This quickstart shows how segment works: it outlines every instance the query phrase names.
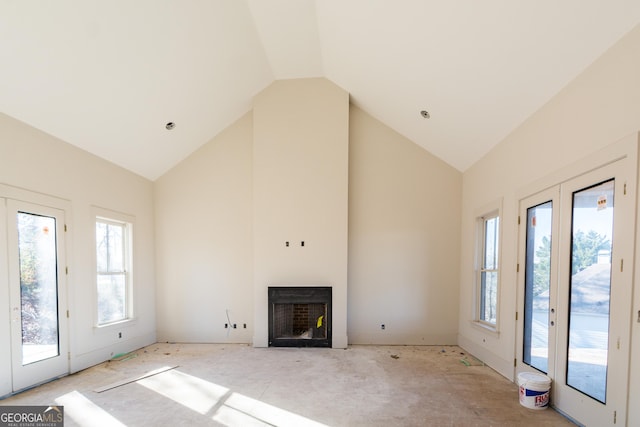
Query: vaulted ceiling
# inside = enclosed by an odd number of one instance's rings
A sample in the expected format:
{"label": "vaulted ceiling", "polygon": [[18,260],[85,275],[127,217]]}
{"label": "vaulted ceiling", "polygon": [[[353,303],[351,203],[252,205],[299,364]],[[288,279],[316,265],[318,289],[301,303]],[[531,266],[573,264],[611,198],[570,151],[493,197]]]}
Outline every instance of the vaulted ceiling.
{"label": "vaulted ceiling", "polygon": [[[466,170],[623,36],[640,22],[640,0],[451,0],[58,0],[54,1],[0,0],[0,111],[147,178],[156,179],[251,109],[252,97],[275,80],[324,76],[349,92],[353,103],[460,171]],[[164,129],[167,122],[175,122],[173,131]],[[432,118],[424,119],[419,111],[427,110]]]}

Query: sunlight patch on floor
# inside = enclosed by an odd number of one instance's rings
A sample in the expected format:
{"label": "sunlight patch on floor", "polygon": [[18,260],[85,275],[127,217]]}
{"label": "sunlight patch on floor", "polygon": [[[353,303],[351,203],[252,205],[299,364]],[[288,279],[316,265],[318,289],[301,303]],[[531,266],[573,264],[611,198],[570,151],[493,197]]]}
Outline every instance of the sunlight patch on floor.
{"label": "sunlight patch on floor", "polygon": [[139,380],[137,383],[192,410],[204,415],[212,413],[211,417],[215,421],[228,426],[284,426],[307,427],[325,427],[324,425],[304,417],[231,391],[227,388],[176,370],[171,370],[157,375]]}
{"label": "sunlight patch on floor", "polygon": [[77,391],[73,391],[55,399],[56,403],[64,407],[65,417],[69,417],[79,425],[89,427],[97,426],[106,427],[125,427],[125,425]]}
{"label": "sunlight patch on floor", "polygon": [[150,377],[137,381],[137,383],[178,403],[203,415],[207,414],[230,390],[226,388],[176,370],[172,370]]}
{"label": "sunlight patch on floor", "polygon": [[[236,393],[232,393],[226,400],[223,407],[228,407],[263,421],[269,425],[299,427],[326,427],[325,425],[288,411],[276,407],[252,398]],[[232,422],[227,426],[240,425]]]}
{"label": "sunlight patch on floor", "polygon": [[252,416],[223,405],[217,410],[212,418],[215,421],[225,426],[262,427],[271,427],[272,425],[257,419]]}

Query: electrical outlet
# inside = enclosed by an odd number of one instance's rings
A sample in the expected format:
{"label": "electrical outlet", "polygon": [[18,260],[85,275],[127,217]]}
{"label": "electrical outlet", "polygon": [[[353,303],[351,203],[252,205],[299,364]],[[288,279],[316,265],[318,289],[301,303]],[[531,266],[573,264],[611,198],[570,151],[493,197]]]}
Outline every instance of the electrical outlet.
{"label": "electrical outlet", "polygon": [[381,324],[381,330],[385,330],[386,327],[385,324]]}
{"label": "electrical outlet", "polygon": [[234,323],[233,326],[234,330],[235,329],[237,328],[237,324]]}
{"label": "electrical outlet", "polygon": [[247,324],[245,322],[243,325],[244,330],[245,329],[247,328]]}
{"label": "electrical outlet", "polygon": [[122,332],[119,332],[118,334],[118,338],[122,338]]}
{"label": "electrical outlet", "polygon": [[228,329],[228,325],[226,322],[224,325],[225,330],[227,327]]}

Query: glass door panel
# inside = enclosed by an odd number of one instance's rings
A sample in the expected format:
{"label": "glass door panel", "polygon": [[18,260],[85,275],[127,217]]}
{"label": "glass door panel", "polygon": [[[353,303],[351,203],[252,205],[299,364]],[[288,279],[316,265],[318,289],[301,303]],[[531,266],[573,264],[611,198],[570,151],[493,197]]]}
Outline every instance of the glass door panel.
{"label": "glass door panel", "polygon": [[546,373],[548,372],[549,349],[550,293],[552,253],[552,224],[553,202],[549,201],[527,209],[525,280],[524,301],[523,363]]}
{"label": "glass door panel", "polygon": [[566,381],[569,386],[603,403],[606,402],[607,368],[609,333],[609,320],[611,285],[611,258],[614,210],[614,181],[611,180],[573,193],[572,220],[571,268],[569,310],[569,325]]}
{"label": "glass door panel", "polygon": [[559,234],[561,195],[559,186],[554,186],[521,200],[519,211],[520,232],[519,241],[518,305],[523,310],[516,315],[517,330],[516,345],[518,350],[516,368],[517,373],[522,372],[543,373],[553,379],[555,374],[555,356],[557,347],[556,332],[556,318],[557,314]]}
{"label": "glass door panel", "polygon": [[17,216],[20,280],[21,312],[22,358],[22,364],[25,365],[59,355],[58,292],[57,269],[56,232],[56,218],[37,215],[18,211]]}

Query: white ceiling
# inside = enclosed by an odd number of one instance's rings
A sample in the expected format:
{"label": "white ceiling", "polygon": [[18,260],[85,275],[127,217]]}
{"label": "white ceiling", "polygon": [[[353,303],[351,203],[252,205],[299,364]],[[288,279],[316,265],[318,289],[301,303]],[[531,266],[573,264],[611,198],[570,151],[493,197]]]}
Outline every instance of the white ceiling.
{"label": "white ceiling", "polygon": [[[0,111],[150,179],[154,180],[251,109],[252,97],[275,80],[324,76],[348,91],[354,104],[463,172],[526,119],[640,21],[640,0],[448,0],[55,0],[0,0]],[[432,114],[428,121],[419,116],[423,108]],[[175,121],[175,130],[166,131],[165,123]]]}

